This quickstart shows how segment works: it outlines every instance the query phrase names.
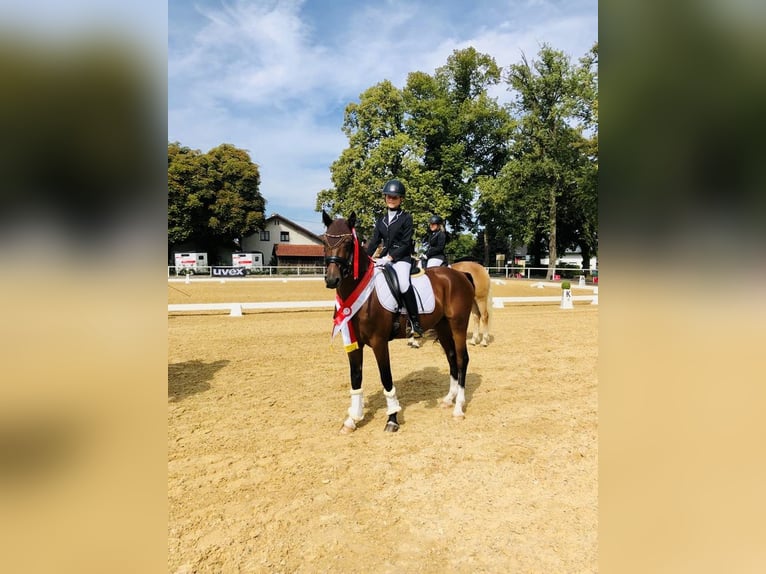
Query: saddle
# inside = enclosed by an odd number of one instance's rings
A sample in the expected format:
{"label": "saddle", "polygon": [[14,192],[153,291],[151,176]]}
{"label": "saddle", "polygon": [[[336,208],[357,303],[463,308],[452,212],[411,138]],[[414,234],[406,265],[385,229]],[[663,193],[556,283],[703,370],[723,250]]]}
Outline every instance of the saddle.
{"label": "saddle", "polygon": [[398,278],[394,269],[390,263],[386,263],[381,269],[382,272],[388,286],[396,302],[396,309],[395,313],[398,313],[404,305],[403,302],[399,286]]}
{"label": "saddle", "polygon": [[[388,340],[392,340],[399,335],[406,337],[407,323],[401,311],[405,307],[404,305],[397,275],[391,263],[387,263],[380,268],[387,285],[391,292],[396,304],[395,308],[392,312],[392,328]],[[412,279],[425,275],[425,271],[414,265],[415,261],[413,258],[410,275]],[[420,293],[415,289],[413,284],[413,290],[422,307],[424,303],[420,299]]]}

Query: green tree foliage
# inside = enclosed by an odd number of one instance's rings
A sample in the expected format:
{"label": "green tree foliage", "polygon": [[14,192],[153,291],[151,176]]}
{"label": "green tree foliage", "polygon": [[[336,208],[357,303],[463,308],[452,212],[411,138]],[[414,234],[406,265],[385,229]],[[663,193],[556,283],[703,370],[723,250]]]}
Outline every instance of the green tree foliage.
{"label": "green tree foliage", "polygon": [[403,207],[412,212],[415,226],[425,234],[429,217],[434,213],[444,217],[454,234],[473,227],[471,209],[478,175],[496,173],[507,158],[507,142],[511,119],[508,113],[486,94],[487,87],[499,83],[502,72],[492,58],[470,48],[453,52],[445,65],[432,76],[420,71],[409,74],[406,87],[400,91],[386,80],[362,93],[359,103],[351,103],[346,108],[343,129],[350,143],[330,168],[334,187],[318,193],[316,208],[328,210],[331,214],[356,212],[359,217],[359,229],[370,231],[376,215],[384,208],[379,191],[388,178],[396,177],[404,182],[408,192]]}
{"label": "green tree foliage", "polygon": [[408,134],[422,143],[423,154],[422,165],[436,177],[443,194],[450,204],[450,211],[441,213],[455,233],[472,228],[471,205],[474,198],[475,176],[493,170],[493,165],[503,163],[505,139],[502,132],[510,119],[494,100],[487,97],[486,89],[500,81],[500,69],[490,56],[478,53],[474,48],[453,51],[445,66],[437,68],[433,76],[420,72],[410,73],[404,92],[409,114],[407,125]]}
{"label": "green tree foliage", "polygon": [[247,152],[229,144],[221,144],[204,154],[175,142],[168,145],[168,246],[188,242],[195,242],[201,249],[212,250],[220,246],[232,246],[234,241],[263,228],[265,201],[259,192],[260,178],[258,166],[252,162]]}
{"label": "green tree foliage", "polygon": [[556,258],[563,248],[578,245],[588,252],[595,250],[597,238],[596,200],[597,146],[597,78],[594,69],[597,64],[597,44],[578,66],[573,65],[563,53],[543,44],[536,61],[530,63],[524,55],[521,62],[510,66],[505,79],[516,98],[510,107],[518,122],[511,144],[509,159],[496,176],[481,179],[477,212],[487,228],[508,234],[514,244],[517,240],[528,245],[536,257],[541,238],[545,238],[550,259],[548,278],[552,277]]}
{"label": "green tree foliage", "polygon": [[460,259],[473,256],[477,242],[475,237],[469,233],[461,233],[452,238],[445,250],[445,252],[448,257],[449,261],[454,262]]}
{"label": "green tree foliage", "polygon": [[381,188],[388,179],[397,178],[403,182],[407,191],[403,206],[414,213],[416,225],[424,226],[433,209],[443,209],[447,207],[439,192],[436,178],[421,166],[422,145],[405,131],[405,105],[402,92],[386,80],[367,90],[361,94],[359,103],[351,103],[345,109],[343,130],[349,140],[349,146],[331,166],[331,172],[334,188],[320,191],[317,197],[317,210],[325,209],[332,215],[339,213],[348,216],[352,211],[357,214],[357,225],[363,235],[370,235],[376,217],[383,208]]}

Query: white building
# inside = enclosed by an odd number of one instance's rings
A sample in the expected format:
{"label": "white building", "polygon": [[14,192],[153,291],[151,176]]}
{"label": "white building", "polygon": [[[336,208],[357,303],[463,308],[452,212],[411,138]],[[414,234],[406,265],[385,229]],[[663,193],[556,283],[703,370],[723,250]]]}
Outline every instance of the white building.
{"label": "white building", "polygon": [[265,265],[322,265],[324,255],[322,238],[279,214],[273,214],[265,220],[263,230],[242,239],[242,252],[261,253]]}

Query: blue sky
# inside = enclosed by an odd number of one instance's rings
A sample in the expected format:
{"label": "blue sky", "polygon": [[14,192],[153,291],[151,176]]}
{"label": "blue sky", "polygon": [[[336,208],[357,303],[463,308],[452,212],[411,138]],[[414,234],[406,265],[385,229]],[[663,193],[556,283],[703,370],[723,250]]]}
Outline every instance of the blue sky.
{"label": "blue sky", "polygon": [[[386,79],[402,89],[410,72],[420,71],[432,74],[456,50],[471,46],[493,57],[503,67],[519,62],[522,52],[531,60],[544,42],[569,55],[573,61],[586,53],[597,39],[597,0],[406,0],[169,0],[168,9],[168,139],[204,152],[224,142],[247,150],[261,171],[261,193],[267,201],[266,214],[278,213],[316,233],[324,232],[320,214],[314,211],[317,192],[332,186],[329,168],[348,144],[341,130],[345,105],[357,101],[364,90]],[[503,103],[510,99],[504,85],[491,94]]]}

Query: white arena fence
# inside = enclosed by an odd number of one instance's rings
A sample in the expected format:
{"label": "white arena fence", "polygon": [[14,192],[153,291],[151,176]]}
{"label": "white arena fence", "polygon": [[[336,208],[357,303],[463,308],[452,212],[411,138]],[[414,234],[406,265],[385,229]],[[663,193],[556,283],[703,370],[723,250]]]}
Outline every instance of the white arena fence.
{"label": "white arena fence", "polygon": [[[302,276],[315,277],[324,276],[325,270],[324,266],[301,265],[295,266],[266,266],[242,271],[242,267],[228,266],[209,266],[196,268],[167,266],[167,277],[183,277],[188,274],[197,277],[204,277],[217,278],[231,276],[235,273],[243,273],[248,277],[271,277]],[[544,280],[548,271],[548,267],[529,267],[508,265],[504,267],[486,267],[492,277],[534,279],[539,278]],[[582,268],[564,267],[554,268],[554,279],[572,279],[577,280],[581,277],[585,278],[586,282],[598,284],[598,271],[594,269],[587,270],[587,274]]]}
{"label": "white arena fence", "polygon": [[[297,310],[320,309],[333,309],[335,305],[334,299],[324,301],[282,301],[260,302],[202,303],[176,304],[168,304],[168,313],[196,313],[213,311],[226,311],[231,316],[242,316],[244,310]],[[502,308],[507,304],[549,303],[556,304],[561,303],[562,295],[547,296],[543,295],[536,296],[492,297],[492,308]],[[231,280],[238,281],[281,281],[320,280],[323,276],[281,277],[267,277],[237,278]],[[579,288],[591,289],[593,295],[576,295],[571,297],[572,301],[589,301],[593,305],[598,305],[598,285],[584,285],[580,284]],[[183,283],[212,281],[219,282],[226,281],[226,278],[202,277],[194,277],[187,276],[170,278],[168,283]],[[561,289],[560,282],[539,281],[530,286],[542,289],[549,288],[556,288],[560,293]],[[495,283],[503,283],[504,279],[492,278]]]}

